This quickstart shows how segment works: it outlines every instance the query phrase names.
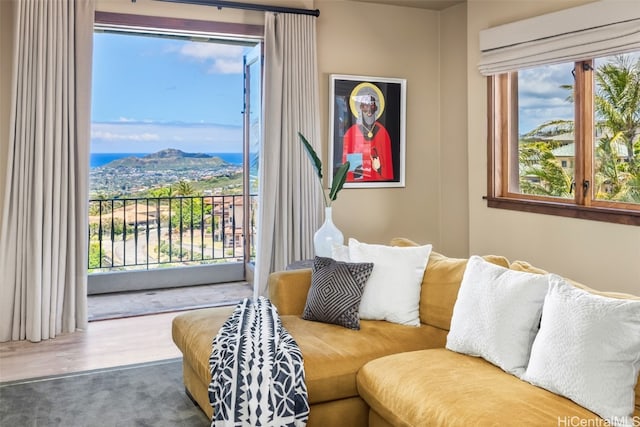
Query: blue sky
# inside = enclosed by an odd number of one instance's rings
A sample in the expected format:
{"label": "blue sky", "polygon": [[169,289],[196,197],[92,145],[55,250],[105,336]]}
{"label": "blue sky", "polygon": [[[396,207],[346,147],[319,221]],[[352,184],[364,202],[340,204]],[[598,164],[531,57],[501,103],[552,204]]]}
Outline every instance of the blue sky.
{"label": "blue sky", "polygon": [[250,49],[244,46],[163,38],[104,33],[94,33],[93,87],[92,92],[92,153],[125,152],[136,153],[153,152],[166,148],[177,148],[190,152],[240,152],[242,148],[242,117],[243,99],[242,62],[243,54]]}

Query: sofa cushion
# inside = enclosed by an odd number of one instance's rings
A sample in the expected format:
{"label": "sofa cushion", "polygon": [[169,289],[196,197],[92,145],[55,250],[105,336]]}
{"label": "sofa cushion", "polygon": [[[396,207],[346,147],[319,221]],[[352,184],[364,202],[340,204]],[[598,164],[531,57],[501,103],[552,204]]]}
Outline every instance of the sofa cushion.
{"label": "sofa cushion", "polygon": [[468,261],[454,308],[450,331],[447,338],[446,348],[453,351],[483,358],[510,373],[519,377],[523,374],[528,363],[531,347],[538,330],[544,300],[548,287],[548,277],[544,275],[511,270],[491,263],[478,256],[472,256]]}
{"label": "sofa cushion", "polygon": [[298,270],[291,270],[279,271],[271,273],[268,278],[268,284],[269,298],[278,309],[279,315],[300,315],[303,313],[311,283],[311,269],[300,269]]}
{"label": "sofa cushion", "polygon": [[316,256],[313,263],[311,283],[302,318],[306,320],[317,321],[334,324],[356,330],[360,330],[359,308],[365,284],[370,275],[373,268],[373,263],[355,263],[339,262],[334,259]]}
{"label": "sofa cushion", "polygon": [[[617,292],[612,292],[600,291],[589,287],[577,281],[567,278],[563,278],[569,283],[575,287],[585,290],[593,294],[613,298],[640,300],[640,296]],[[541,274],[549,274],[549,272],[543,269],[536,267],[525,261],[517,260],[510,264],[509,268],[515,270]]]}
{"label": "sofa cushion", "polygon": [[201,378],[204,383],[208,385],[211,379],[209,363],[209,356],[211,355],[213,338],[216,336],[220,328],[233,312],[236,306],[225,306],[191,311],[179,315],[174,318],[172,322],[172,337],[174,342],[183,354],[183,358],[187,360],[194,372]]}
{"label": "sofa cushion", "polygon": [[565,426],[573,420],[582,419],[586,422],[602,422],[595,414],[567,399],[530,384],[506,373],[483,359],[460,354],[444,349],[432,349],[392,355],[369,362],[358,372],[357,383],[359,394],[373,410],[392,425],[415,426],[422,425],[456,427],[510,425],[526,426],[561,425],[560,420],[566,420]]}
{"label": "sofa cushion", "polygon": [[530,362],[523,379],[544,388],[567,397],[617,425],[617,421],[625,420],[631,425],[634,408],[634,389],[640,368],[640,301],[603,297],[572,286],[559,276],[550,275],[550,287],[545,300],[540,330],[533,345]]}
{"label": "sofa cushion", "polygon": [[362,243],[352,238],[349,241],[349,255],[351,262],[370,262],[374,264],[373,270],[364,290],[360,307],[360,318],[372,320],[386,320],[390,322],[416,326],[420,325],[419,308],[421,283],[432,247],[428,245],[409,247],[402,247]]}
{"label": "sofa cushion", "polygon": [[310,404],[357,396],[356,373],[365,363],[376,358],[398,352],[409,351],[445,345],[446,332],[429,326],[416,327],[380,321],[361,320],[361,329],[357,331],[330,324],[307,321],[298,316],[286,315],[281,317],[283,325],[295,339],[303,354],[308,395]]}
{"label": "sofa cushion", "polygon": [[[430,325],[449,331],[454,306],[468,259],[454,258],[432,251],[422,279],[419,310],[421,323]],[[505,267],[509,267],[509,261],[503,256],[487,255],[482,257],[491,263]],[[419,245],[410,239],[402,238],[395,238],[389,243],[394,246],[414,246]]]}

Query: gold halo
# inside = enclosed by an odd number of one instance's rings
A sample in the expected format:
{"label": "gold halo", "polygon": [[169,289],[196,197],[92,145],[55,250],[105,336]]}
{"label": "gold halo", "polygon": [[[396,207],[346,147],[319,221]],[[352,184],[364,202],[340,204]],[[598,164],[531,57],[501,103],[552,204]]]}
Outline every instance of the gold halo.
{"label": "gold halo", "polygon": [[376,112],[376,120],[381,116],[383,112],[385,107],[385,103],[383,95],[381,91],[378,87],[371,83],[367,82],[364,82],[359,84],[355,87],[351,93],[350,100],[349,100],[351,112],[356,118],[359,117],[359,109],[356,105],[355,98],[358,94],[358,92],[366,87],[373,89],[377,96],[380,104]]}

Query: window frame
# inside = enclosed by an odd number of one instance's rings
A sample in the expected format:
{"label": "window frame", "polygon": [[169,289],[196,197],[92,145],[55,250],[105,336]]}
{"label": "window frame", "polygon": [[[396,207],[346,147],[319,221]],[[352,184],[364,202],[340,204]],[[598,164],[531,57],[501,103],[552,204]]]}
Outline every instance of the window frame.
{"label": "window frame", "polygon": [[[518,193],[510,191],[510,183],[518,184],[518,156],[511,155],[514,149],[517,153],[518,133],[517,72],[506,73],[488,76],[487,81],[488,140],[487,167],[487,207],[503,209],[630,225],[640,225],[640,205],[618,202],[594,200],[591,184],[586,191],[581,190],[584,182],[593,183],[593,147],[594,107],[592,94],[594,89],[593,60],[575,62],[575,139],[574,178],[576,184],[573,199],[565,199]],[[508,164],[515,161],[515,165]]]}
{"label": "window frame", "polygon": [[264,34],[264,27],[260,25],[200,20],[194,19],[130,14],[126,13],[99,11],[95,11],[94,16],[94,27],[116,26],[138,28],[141,32],[166,34],[176,31],[187,33],[191,33],[196,37],[199,33],[203,33],[210,37],[213,35],[219,35],[226,38],[231,39],[235,36],[242,39],[249,37],[262,38]]}

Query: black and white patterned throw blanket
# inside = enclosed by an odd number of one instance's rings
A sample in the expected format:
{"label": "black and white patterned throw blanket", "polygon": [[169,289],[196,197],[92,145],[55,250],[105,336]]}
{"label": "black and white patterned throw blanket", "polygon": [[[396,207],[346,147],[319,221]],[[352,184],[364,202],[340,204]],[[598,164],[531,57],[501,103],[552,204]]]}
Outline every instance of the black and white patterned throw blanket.
{"label": "black and white patterned throw blanket", "polygon": [[294,339],[282,325],[276,309],[268,298],[259,297],[257,301],[246,299],[239,303],[230,317],[224,324],[213,341],[212,351],[209,361],[212,378],[208,391],[214,414],[211,427],[259,426],[264,427],[292,426],[306,426],[309,410],[302,355]]}

